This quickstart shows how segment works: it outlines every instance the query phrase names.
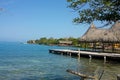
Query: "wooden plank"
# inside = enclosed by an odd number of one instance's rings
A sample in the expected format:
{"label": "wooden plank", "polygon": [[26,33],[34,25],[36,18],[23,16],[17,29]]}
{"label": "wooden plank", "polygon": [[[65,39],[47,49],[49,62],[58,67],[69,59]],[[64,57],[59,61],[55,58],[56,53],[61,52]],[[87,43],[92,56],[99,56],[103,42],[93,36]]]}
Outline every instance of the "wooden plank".
{"label": "wooden plank", "polygon": [[83,78],[95,79],[95,77],[93,76],[86,75],[72,70],[68,69],[66,71],[73,74],[77,75]]}
{"label": "wooden plank", "polygon": [[68,69],[66,71],[75,75],[82,77],[84,79],[88,79],[101,80],[102,76],[103,76],[104,70],[98,67],[95,72],[94,76],[92,76],[80,73],[81,72],[78,72]]}
{"label": "wooden plank", "polygon": [[97,67],[96,71],[94,73],[95,78],[97,78],[97,80],[101,80],[102,77],[104,73],[104,70],[102,68],[98,67]]}

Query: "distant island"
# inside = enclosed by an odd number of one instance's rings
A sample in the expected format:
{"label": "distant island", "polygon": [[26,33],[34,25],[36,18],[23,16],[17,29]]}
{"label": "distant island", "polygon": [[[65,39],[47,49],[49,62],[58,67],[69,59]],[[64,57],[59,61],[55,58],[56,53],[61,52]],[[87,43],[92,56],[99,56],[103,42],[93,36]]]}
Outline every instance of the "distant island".
{"label": "distant island", "polygon": [[65,46],[71,46],[80,47],[84,47],[84,45],[80,44],[79,41],[80,38],[75,38],[71,37],[67,38],[59,38],[59,39],[51,37],[51,38],[42,37],[42,38],[34,40],[28,40],[27,43],[32,44],[38,44],[51,45]]}

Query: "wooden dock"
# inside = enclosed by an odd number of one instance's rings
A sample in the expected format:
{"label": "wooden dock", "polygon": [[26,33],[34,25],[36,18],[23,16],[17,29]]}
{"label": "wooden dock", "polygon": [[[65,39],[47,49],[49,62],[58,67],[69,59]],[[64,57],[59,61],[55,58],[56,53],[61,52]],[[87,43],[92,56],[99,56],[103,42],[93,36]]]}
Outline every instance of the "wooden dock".
{"label": "wooden dock", "polygon": [[66,55],[74,56],[83,57],[95,58],[104,59],[105,63],[106,61],[106,59],[115,60],[120,61],[120,54],[116,53],[110,53],[96,52],[86,51],[76,50],[62,49],[51,49],[50,48],[49,53],[59,54]]}

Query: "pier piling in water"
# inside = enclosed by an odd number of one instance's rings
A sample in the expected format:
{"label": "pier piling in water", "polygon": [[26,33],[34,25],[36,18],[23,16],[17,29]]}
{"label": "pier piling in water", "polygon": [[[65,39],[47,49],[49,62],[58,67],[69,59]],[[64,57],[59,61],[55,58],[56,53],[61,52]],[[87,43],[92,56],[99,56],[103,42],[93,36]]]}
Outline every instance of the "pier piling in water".
{"label": "pier piling in water", "polygon": [[80,59],[80,49],[78,49],[78,56]]}
{"label": "pier piling in water", "polygon": [[70,55],[71,57],[71,52]]}
{"label": "pier piling in water", "polygon": [[106,62],[106,56],[104,56],[104,65]]}
{"label": "pier piling in water", "polygon": [[90,56],[89,54],[89,64],[91,62],[92,58],[91,54]]}

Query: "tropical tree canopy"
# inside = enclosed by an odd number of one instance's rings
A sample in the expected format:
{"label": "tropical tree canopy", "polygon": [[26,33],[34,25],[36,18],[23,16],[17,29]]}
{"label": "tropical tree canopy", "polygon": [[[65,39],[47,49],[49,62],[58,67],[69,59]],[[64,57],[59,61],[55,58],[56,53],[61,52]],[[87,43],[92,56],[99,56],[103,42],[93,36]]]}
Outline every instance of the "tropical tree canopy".
{"label": "tropical tree canopy", "polygon": [[78,14],[78,17],[74,18],[73,21],[73,22],[78,23],[90,23],[94,21],[102,21],[102,22],[104,21],[109,23],[118,21],[119,19],[120,21],[120,0],[67,0],[68,4],[69,2],[69,7],[78,12],[79,16]]}

